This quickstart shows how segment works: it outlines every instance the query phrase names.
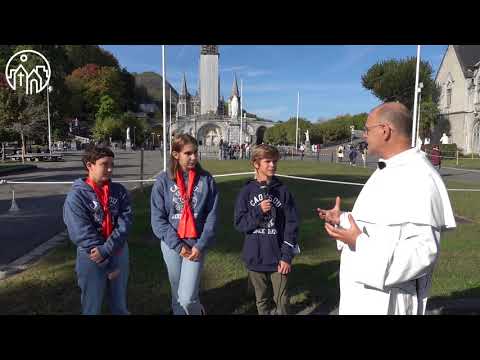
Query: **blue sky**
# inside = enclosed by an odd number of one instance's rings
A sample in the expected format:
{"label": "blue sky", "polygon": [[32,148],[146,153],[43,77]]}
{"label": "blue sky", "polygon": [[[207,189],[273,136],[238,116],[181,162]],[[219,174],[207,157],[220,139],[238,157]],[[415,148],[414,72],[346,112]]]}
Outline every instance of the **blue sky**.
{"label": "blue sky", "polygon": [[[296,116],[297,102],[297,91],[300,91],[300,116],[312,121],[319,119],[331,118],[341,114],[367,112],[379,103],[378,99],[361,86],[361,76],[376,62],[393,58],[398,59],[416,55],[416,45],[281,45],[220,45],[220,68],[221,94],[226,99],[230,96],[234,73],[236,73],[239,87],[242,78],[244,107],[247,111],[272,120],[284,120]],[[198,87],[200,45],[167,45],[166,50],[166,78],[179,91],[183,72],[186,73],[189,92],[193,94]],[[122,67],[131,72],[153,71],[161,74],[162,58],[161,46],[147,45],[100,45],[117,57]],[[424,45],[421,49],[421,59],[429,61],[436,74],[447,45]]]}

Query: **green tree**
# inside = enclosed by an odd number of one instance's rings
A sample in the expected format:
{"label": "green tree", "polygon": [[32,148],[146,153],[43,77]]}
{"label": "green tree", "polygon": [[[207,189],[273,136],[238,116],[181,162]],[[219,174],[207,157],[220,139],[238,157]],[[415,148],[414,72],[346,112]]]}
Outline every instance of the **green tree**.
{"label": "green tree", "polygon": [[146,140],[149,136],[151,134],[152,130],[145,119],[141,118],[137,118],[132,112],[127,112],[122,115],[121,120],[121,131],[122,139],[126,138],[126,130],[129,126],[132,132],[130,136],[135,136],[132,139],[136,145],[140,145],[144,144]]}
{"label": "green tree", "polygon": [[[265,138],[266,142],[278,145],[295,145],[296,141],[295,139],[296,125],[296,117],[291,117],[288,121],[284,122],[278,122],[272,127],[268,129],[265,134]],[[303,118],[299,118],[298,123],[299,132],[298,135],[298,144],[304,143],[305,139],[305,133],[307,129],[311,132],[313,125],[307,119]]]}
{"label": "green tree", "polygon": [[119,110],[117,105],[113,99],[108,95],[103,95],[100,100],[100,103],[99,108],[96,114],[96,119],[99,119],[112,118],[118,115],[119,114]]}
{"label": "green tree", "polygon": [[14,91],[8,87],[0,86],[0,127],[7,129],[11,129],[17,132],[21,136],[22,152],[22,162],[25,162],[24,156],[25,154],[25,137],[31,134],[33,129],[35,129],[35,125],[44,113],[44,106],[37,100],[42,97],[38,94],[27,95],[20,89]]}
{"label": "green tree", "polygon": [[132,85],[132,80],[125,72],[121,72],[117,69],[113,67],[101,67],[95,64],[89,64],[81,68],[76,69],[68,76],[65,81],[72,95],[73,102],[72,107],[77,112],[71,116],[80,116],[92,124],[101,104],[101,100],[103,96],[107,95],[112,99],[120,111],[125,112],[133,102],[133,92],[130,88]]}
{"label": "green tree", "polygon": [[96,141],[102,142],[109,143],[109,138],[112,137],[112,140],[120,137],[121,129],[121,122],[117,118],[109,117],[103,118],[96,118],[92,132],[93,136]]}
{"label": "green tree", "polygon": [[422,140],[429,136],[430,139],[433,129],[440,123],[440,113],[437,104],[430,100],[428,101],[422,101],[419,107],[420,120],[419,127],[419,133],[418,135]]}
{"label": "green tree", "polygon": [[[413,109],[416,66],[416,58],[410,57],[408,58],[399,60],[393,59],[380,62],[373,65],[369,69],[362,77],[362,83],[363,87],[370,91],[383,102],[398,101],[405,105],[411,110]],[[423,82],[422,98],[429,101],[437,102],[440,92],[433,79],[433,71],[429,62],[420,61],[419,82]]]}

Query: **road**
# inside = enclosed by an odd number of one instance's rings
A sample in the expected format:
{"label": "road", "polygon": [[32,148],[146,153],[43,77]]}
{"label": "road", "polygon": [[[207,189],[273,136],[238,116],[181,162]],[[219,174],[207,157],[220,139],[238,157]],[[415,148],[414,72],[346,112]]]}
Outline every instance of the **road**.
{"label": "road", "polygon": [[[3,266],[22,256],[65,229],[62,217],[62,207],[66,196],[72,185],[42,185],[18,184],[14,185],[16,203],[21,210],[17,212],[9,212],[12,201],[12,194],[10,185],[0,185],[0,266]],[[36,162],[38,169],[32,172],[0,177],[3,179],[18,181],[72,181],[87,174],[81,161],[81,153],[65,153],[65,162]],[[140,151],[135,152],[115,152],[114,180],[140,179]],[[144,151],[144,179],[149,178],[157,174],[164,167],[160,151]],[[125,183],[126,189],[131,189],[139,183]]]}

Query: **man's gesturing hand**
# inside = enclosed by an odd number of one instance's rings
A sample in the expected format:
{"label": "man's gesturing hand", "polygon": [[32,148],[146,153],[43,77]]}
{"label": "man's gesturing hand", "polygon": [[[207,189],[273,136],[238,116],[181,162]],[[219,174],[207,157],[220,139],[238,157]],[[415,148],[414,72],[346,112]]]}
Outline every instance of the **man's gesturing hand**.
{"label": "man's gesturing hand", "polygon": [[341,199],[341,198],[337,196],[336,199],[335,205],[332,209],[328,210],[317,208],[318,216],[323,220],[332,225],[339,225],[340,221],[340,216],[342,212],[340,209]]}
{"label": "man's gesturing hand", "polygon": [[362,232],[357,225],[351,214],[348,214],[349,221],[351,226],[349,229],[342,229],[344,228],[335,227],[330,224],[326,222],[325,225],[325,229],[329,236],[335,239],[343,242],[348,245],[352,248],[355,248],[356,244],[356,239]]}

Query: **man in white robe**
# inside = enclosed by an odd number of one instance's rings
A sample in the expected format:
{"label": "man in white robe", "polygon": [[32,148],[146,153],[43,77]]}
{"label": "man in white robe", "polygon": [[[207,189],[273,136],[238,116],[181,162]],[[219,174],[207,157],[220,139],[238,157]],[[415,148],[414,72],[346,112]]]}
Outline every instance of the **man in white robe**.
{"label": "man in white robe", "polygon": [[337,196],[335,207],[329,210],[318,209],[319,217],[325,221],[326,232],[337,241],[337,248],[341,250],[339,314],[425,314],[426,305],[434,267],[438,257],[442,230],[454,228],[456,224],[447,191],[441,178],[424,154],[411,146],[412,118],[407,108],[399,103],[385,103],[372,110],[367,119],[364,134],[370,152],[380,156],[379,167],[371,176],[358,196],[351,213],[340,211],[340,200]]}

